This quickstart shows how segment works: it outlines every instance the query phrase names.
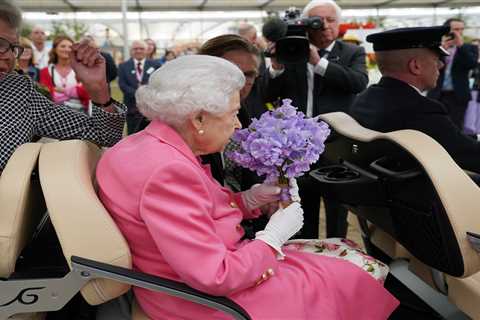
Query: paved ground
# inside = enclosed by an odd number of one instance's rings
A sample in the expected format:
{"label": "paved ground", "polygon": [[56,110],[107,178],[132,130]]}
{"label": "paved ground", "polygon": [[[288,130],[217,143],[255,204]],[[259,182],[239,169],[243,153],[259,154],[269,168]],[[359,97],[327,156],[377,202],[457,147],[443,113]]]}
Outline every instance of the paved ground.
{"label": "paved ground", "polygon": [[[349,226],[347,236],[347,238],[352,240],[356,242],[363,248],[363,244],[359,227],[358,222],[355,215],[351,213],[349,213],[348,218]],[[325,214],[323,204],[323,202],[320,209],[320,220],[319,229],[320,237],[318,238],[322,239],[326,237],[325,220]]]}

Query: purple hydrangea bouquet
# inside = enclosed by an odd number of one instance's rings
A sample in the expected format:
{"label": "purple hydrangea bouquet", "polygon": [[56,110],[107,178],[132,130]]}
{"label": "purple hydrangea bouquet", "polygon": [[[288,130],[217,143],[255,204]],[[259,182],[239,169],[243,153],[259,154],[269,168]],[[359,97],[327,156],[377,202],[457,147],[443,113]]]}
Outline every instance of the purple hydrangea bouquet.
{"label": "purple hydrangea bouquet", "polygon": [[266,177],[265,181],[282,187],[281,201],[289,202],[289,178],[299,177],[310,169],[310,165],[318,160],[320,155],[324,150],[324,143],[330,132],[327,124],[315,118],[306,118],[303,112],[298,112],[295,106],[291,106],[291,99],[284,99],[281,106],[271,111],[265,113],[258,119],[254,119],[248,128],[237,130],[231,139],[239,145],[238,149],[225,154],[234,162],[257,173],[257,175]]}

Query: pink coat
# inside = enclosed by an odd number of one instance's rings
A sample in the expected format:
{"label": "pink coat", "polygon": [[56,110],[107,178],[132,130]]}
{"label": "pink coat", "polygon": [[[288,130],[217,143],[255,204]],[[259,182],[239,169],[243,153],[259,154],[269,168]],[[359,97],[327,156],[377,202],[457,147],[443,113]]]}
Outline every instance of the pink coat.
{"label": "pink coat", "polygon": [[[135,269],[186,283],[192,287],[212,295],[227,296],[246,309],[253,319],[291,320],[296,319],[348,319],[363,320],[386,319],[399,303],[378,282],[358,267],[343,260],[285,249],[286,260],[277,260],[272,249],[260,240],[241,240],[244,233],[240,225],[241,219],[256,216],[259,212],[250,212],[244,207],[239,194],[235,194],[217,183],[206,166],[202,166],[182,139],[172,128],[158,121],[153,121],[145,130],[126,138],[106,152],[98,164],[97,173],[101,199],[115,220],[130,245]],[[220,312],[177,298],[135,287],[135,294],[141,306],[152,319],[229,319]]]}

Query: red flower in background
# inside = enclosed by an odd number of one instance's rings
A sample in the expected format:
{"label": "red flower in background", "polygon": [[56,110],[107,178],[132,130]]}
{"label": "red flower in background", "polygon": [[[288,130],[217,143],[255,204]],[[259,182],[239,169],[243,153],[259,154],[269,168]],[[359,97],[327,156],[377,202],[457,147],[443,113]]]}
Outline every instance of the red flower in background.
{"label": "red flower in background", "polygon": [[339,26],[339,37],[343,37],[347,30],[352,29],[372,29],[376,28],[376,23],[372,21],[368,21],[364,23],[353,22],[343,23],[342,22]]}

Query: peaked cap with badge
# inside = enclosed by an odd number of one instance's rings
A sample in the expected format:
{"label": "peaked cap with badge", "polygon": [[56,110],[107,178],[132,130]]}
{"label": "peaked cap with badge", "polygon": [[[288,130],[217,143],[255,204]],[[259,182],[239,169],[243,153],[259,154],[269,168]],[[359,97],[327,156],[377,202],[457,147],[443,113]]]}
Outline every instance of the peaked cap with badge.
{"label": "peaked cap with badge", "polygon": [[368,35],[366,39],[369,42],[373,44],[374,51],[385,51],[405,49],[422,48],[432,49],[442,56],[447,56],[450,54],[441,45],[442,37],[450,32],[450,26],[435,26],[433,27],[421,27],[399,28],[385,31]]}

